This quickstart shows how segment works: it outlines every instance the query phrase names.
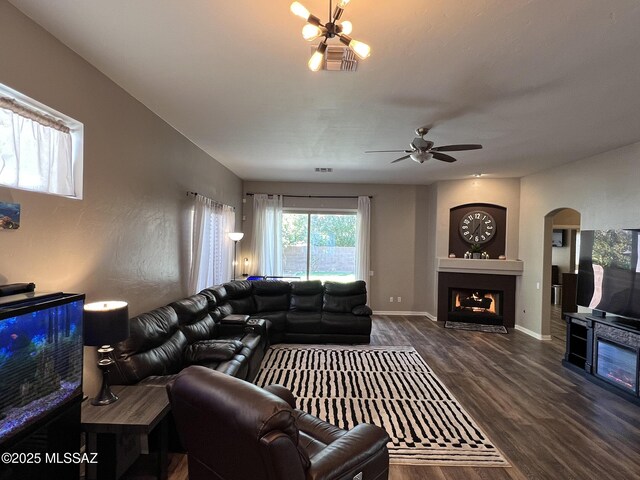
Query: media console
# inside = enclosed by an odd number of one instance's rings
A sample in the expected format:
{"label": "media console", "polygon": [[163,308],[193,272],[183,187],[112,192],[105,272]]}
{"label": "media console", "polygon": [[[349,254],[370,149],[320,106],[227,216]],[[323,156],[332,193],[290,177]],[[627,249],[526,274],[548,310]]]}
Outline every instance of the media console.
{"label": "media console", "polygon": [[600,317],[595,317],[590,314],[572,313],[565,313],[564,318],[567,324],[566,337],[566,349],[563,365],[584,375],[588,379],[614,392],[635,403],[640,404],[640,322],[625,318],[612,316]]}

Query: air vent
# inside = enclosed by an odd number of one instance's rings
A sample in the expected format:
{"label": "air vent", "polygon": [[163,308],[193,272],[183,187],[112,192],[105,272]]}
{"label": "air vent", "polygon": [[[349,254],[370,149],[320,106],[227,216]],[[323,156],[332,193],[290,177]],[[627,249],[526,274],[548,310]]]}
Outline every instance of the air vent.
{"label": "air vent", "polygon": [[315,167],[315,172],[320,173],[329,173],[333,172],[333,168],[317,167],[316,169]]}
{"label": "air vent", "polygon": [[[328,45],[325,55],[325,61],[323,65],[323,69],[329,71],[357,71],[358,60],[355,54],[349,47],[342,45]],[[312,55],[316,51],[317,46],[312,46],[311,51]]]}

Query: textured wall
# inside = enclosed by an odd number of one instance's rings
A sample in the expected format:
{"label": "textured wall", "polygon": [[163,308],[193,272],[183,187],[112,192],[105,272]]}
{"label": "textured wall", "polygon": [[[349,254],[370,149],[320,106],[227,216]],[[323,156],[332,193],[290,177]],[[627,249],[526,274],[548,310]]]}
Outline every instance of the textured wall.
{"label": "textured wall", "polygon": [[[85,131],[84,156],[84,200],[74,200],[0,187],[0,200],[20,203],[22,207],[21,228],[14,231],[0,231],[0,283],[35,282],[39,291],[86,292],[88,301],[109,298],[127,300],[132,315],[164,304],[184,296],[187,273],[184,232],[186,228],[187,190],[192,190],[236,206],[241,202],[241,179],[207,155],[89,64],[7,3],[0,0],[0,82],[84,123]],[[93,378],[90,371],[85,377],[86,390],[91,394]],[[88,364],[91,369],[93,350],[87,349]]]}
{"label": "textured wall", "polygon": [[[266,182],[249,181],[244,184],[245,192],[299,195],[372,195],[371,242],[371,270],[375,271],[368,288],[372,309],[379,311],[436,312],[433,308],[433,277],[427,274],[432,243],[433,228],[428,227],[430,192],[434,187],[416,186],[349,184]],[[353,199],[324,199],[288,198],[284,204],[289,207],[342,208],[357,208],[357,201]],[[248,257],[252,224],[252,197],[246,196],[243,212],[246,218],[242,225],[247,239],[242,245],[242,258]],[[402,303],[389,303],[389,296],[402,296]]]}
{"label": "textured wall", "polygon": [[638,184],[640,177],[640,143],[631,145],[523,178],[521,183],[520,256],[524,260],[525,270],[520,282],[520,293],[517,311],[517,324],[538,334],[550,335],[549,309],[550,290],[537,285],[548,285],[551,277],[551,245],[550,238],[554,215],[559,209],[572,208],[581,214],[581,229],[640,228],[640,220],[636,209],[640,202],[640,191]]}

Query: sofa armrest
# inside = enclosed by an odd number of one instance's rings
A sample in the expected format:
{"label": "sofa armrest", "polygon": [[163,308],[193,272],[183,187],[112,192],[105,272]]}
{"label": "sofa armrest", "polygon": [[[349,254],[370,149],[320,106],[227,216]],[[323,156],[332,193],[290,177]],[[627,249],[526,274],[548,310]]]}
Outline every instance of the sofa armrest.
{"label": "sofa armrest", "polygon": [[199,364],[211,362],[223,362],[231,359],[243,348],[243,344],[236,340],[203,340],[190,345],[185,349],[185,362],[188,364]]}
{"label": "sofa armrest", "polygon": [[373,313],[370,307],[366,305],[358,305],[352,309],[352,314],[357,315],[364,315],[362,316],[371,315]]}
{"label": "sofa armrest", "polygon": [[276,384],[267,386],[263,389],[271,393],[280,398],[286,402],[294,409],[296,408],[296,399],[292,392],[284,386]]}
{"label": "sofa armrest", "polygon": [[237,314],[231,314],[225,316],[220,319],[220,323],[224,324],[241,325],[245,325],[249,319],[249,315]]}
{"label": "sofa armrest", "polygon": [[360,424],[353,428],[313,457],[307,477],[308,480],[326,480],[340,478],[351,471],[363,468],[369,460],[382,453],[387,451],[387,444],[390,439],[386,432],[377,426],[369,424]]}

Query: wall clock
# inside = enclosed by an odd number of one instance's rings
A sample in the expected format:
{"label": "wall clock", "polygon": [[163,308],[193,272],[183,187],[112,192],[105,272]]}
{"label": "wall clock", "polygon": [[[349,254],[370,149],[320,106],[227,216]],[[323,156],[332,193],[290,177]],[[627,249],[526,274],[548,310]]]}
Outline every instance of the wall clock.
{"label": "wall clock", "polygon": [[464,240],[471,244],[484,244],[494,237],[496,230],[496,223],[493,217],[487,212],[480,210],[475,210],[464,215],[460,221],[459,226],[459,230],[460,234]]}

